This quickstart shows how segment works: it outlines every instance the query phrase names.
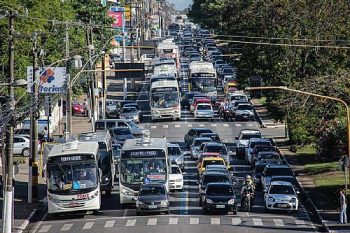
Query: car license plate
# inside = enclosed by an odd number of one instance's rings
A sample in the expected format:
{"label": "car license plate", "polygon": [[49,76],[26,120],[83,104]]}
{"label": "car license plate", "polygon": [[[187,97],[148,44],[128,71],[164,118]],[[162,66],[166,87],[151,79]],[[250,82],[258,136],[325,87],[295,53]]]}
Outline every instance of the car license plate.
{"label": "car license plate", "polygon": [[278,207],[282,208],[286,208],[287,206],[287,204],[278,204]]}
{"label": "car license plate", "polygon": [[225,208],[225,205],[216,205],[216,208]]}
{"label": "car license plate", "polygon": [[156,209],[157,207],[157,205],[149,205],[148,208],[151,209]]}

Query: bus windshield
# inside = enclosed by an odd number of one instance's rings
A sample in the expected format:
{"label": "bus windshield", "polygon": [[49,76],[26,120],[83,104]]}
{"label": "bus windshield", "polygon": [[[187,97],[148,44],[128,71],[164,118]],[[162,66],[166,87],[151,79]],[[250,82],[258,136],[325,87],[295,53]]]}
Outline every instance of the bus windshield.
{"label": "bus windshield", "polygon": [[168,108],[175,107],[179,105],[179,98],[178,89],[175,87],[168,87],[166,88],[160,88],[152,89],[152,102],[151,100],[152,107],[159,108]]}
{"label": "bus windshield", "polygon": [[121,181],[127,183],[131,184],[152,183],[165,183],[167,175],[166,170],[167,170],[166,163],[165,159],[138,159],[136,158],[131,160],[129,159],[121,161]]}
{"label": "bus windshield", "polygon": [[57,193],[64,191],[76,191],[93,188],[97,188],[97,170],[96,163],[92,161],[93,162],[85,162],[77,164],[76,163],[70,164],[60,164],[62,163],[52,164],[48,165],[47,172],[48,170],[48,188],[50,192]]}
{"label": "bus windshield", "polygon": [[195,91],[210,91],[215,89],[216,85],[216,81],[215,76],[213,77],[199,77],[193,78],[191,82],[192,84],[192,90]]}

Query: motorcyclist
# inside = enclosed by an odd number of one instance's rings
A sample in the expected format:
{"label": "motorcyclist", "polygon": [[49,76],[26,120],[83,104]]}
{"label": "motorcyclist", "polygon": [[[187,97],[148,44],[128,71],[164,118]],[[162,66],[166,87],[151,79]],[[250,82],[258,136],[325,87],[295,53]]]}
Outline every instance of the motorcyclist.
{"label": "motorcyclist", "polygon": [[245,178],[245,180],[241,190],[241,209],[242,207],[244,202],[245,194],[248,193],[251,195],[251,203],[250,201],[251,206],[253,205],[255,189],[254,184],[250,175],[247,175]]}

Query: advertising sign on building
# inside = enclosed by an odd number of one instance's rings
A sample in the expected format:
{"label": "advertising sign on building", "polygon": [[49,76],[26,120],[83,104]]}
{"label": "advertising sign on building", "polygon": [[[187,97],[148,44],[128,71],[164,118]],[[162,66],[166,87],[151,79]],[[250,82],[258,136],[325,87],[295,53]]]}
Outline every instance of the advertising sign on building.
{"label": "advertising sign on building", "polygon": [[118,28],[123,27],[123,14],[124,13],[120,12],[109,11],[108,14],[109,17],[113,18],[114,22],[113,20],[112,27],[114,28]]}
{"label": "advertising sign on building", "polygon": [[129,22],[130,20],[131,22],[131,9],[130,5],[126,5],[125,8],[125,21]]}
{"label": "advertising sign on building", "polygon": [[[66,91],[67,79],[66,72],[66,68],[64,67],[42,67],[44,68],[40,68],[39,72],[40,76],[38,82],[37,80],[38,85],[38,89],[39,93],[51,94],[56,93],[63,93]],[[31,93],[32,92],[33,76],[33,67],[29,66],[28,68],[27,66],[27,80],[28,84],[27,87],[27,91]]]}

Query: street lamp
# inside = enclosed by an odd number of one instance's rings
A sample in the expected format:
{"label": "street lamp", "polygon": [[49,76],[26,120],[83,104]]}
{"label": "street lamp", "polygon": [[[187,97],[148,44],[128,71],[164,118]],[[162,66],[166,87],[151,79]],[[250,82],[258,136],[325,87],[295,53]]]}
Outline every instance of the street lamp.
{"label": "street lamp", "polygon": [[[317,94],[313,93],[289,88],[285,86],[267,86],[265,87],[248,87],[244,90],[250,91],[259,90],[282,90],[297,93],[316,97],[318,98],[331,100],[336,101],[340,103],[346,108],[347,120],[347,131],[348,151],[348,155],[350,159],[350,110],[348,105],[344,100],[334,97],[322,95]],[[348,186],[348,182],[347,171],[345,171],[345,194],[347,194]],[[350,179],[350,175],[349,173],[349,177]]]}

